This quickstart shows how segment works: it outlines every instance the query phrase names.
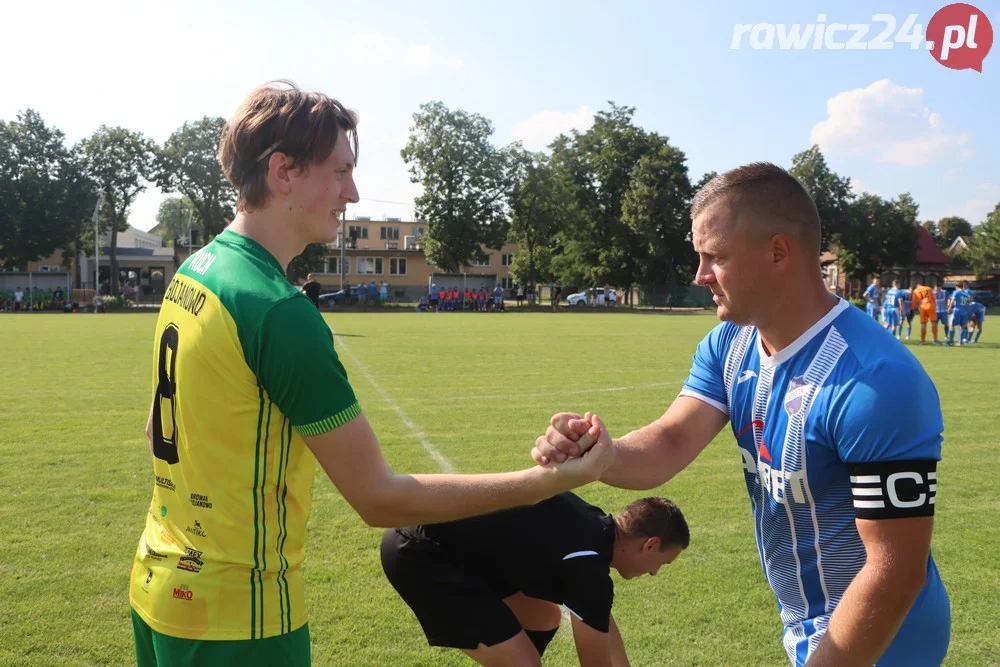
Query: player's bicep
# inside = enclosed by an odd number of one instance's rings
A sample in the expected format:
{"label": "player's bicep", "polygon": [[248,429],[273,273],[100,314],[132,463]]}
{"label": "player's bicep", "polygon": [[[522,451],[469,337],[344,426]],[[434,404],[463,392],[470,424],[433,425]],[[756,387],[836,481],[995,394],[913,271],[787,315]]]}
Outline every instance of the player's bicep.
{"label": "player's bicep", "polygon": [[897,580],[913,582],[915,587],[923,582],[926,572],[930,549],[933,529],[933,516],[918,516],[893,520],[881,519],[857,519],[856,523],[859,534],[865,546],[867,562],[869,566],[876,568],[879,573]]}
{"label": "player's bicep", "polygon": [[609,632],[602,632],[594,628],[575,616],[571,616],[574,640],[578,657],[581,667],[612,667],[611,641]]}

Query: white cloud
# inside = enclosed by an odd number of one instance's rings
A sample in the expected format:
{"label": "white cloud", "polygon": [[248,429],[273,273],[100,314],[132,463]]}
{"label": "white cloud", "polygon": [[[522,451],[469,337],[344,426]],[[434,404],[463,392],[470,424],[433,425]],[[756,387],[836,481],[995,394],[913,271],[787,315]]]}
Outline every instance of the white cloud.
{"label": "white cloud", "polygon": [[392,64],[424,70],[436,67],[444,67],[452,69],[460,69],[465,66],[462,59],[443,52],[429,44],[408,45],[399,40],[379,32],[362,32],[351,35],[351,58],[353,63],[360,65],[381,65]]}
{"label": "white cloud", "polygon": [[452,68],[461,68],[464,64],[462,59],[454,57],[448,56],[435,50],[429,43],[410,46],[403,55],[400,61],[401,65],[420,68],[427,68],[436,66],[440,66]]}
{"label": "white cloud", "polygon": [[944,158],[956,158],[967,159],[973,155],[967,133],[950,132],[940,113],[932,111],[924,105],[924,91],[920,88],[907,88],[896,84],[887,79],[882,79],[866,87],[841,92],[827,101],[827,118],[813,126],[809,140],[829,153],[870,153],[879,161],[895,163],[904,166],[920,166]]}
{"label": "white cloud", "polygon": [[406,146],[409,138],[409,132],[404,132],[396,135],[389,135],[385,134],[380,137],[380,142],[388,145],[396,149],[401,150]]}
{"label": "white cloud", "polygon": [[521,140],[525,147],[530,150],[543,150],[557,136],[572,129],[585,131],[593,124],[594,112],[585,104],[574,111],[562,112],[548,110],[537,112],[527,119],[520,122],[511,129],[509,137],[513,140]]}
{"label": "white cloud", "polygon": [[989,182],[985,182],[976,186],[973,196],[958,206],[948,209],[947,216],[959,216],[964,218],[974,225],[984,221],[989,213],[1000,203],[1000,184]]}
{"label": "white cloud", "polygon": [[387,63],[391,57],[391,46],[385,36],[381,32],[373,33],[355,33],[351,39],[351,57],[354,64],[367,65],[379,65]]}
{"label": "white cloud", "polygon": [[858,179],[851,177],[851,187],[854,194],[859,196],[868,193],[877,195],[878,193],[876,189],[864,182]]}

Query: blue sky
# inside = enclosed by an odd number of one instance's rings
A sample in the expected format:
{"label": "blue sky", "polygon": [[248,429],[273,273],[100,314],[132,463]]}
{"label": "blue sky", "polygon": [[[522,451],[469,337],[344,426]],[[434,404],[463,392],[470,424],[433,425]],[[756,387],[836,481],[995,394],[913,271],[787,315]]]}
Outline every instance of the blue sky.
{"label": "blue sky", "polygon": [[[754,160],[767,160],[788,166],[792,155],[818,141],[835,171],[851,177],[857,187],[888,198],[909,190],[921,206],[921,220],[959,213],[978,223],[1000,200],[1000,47],[995,46],[983,63],[983,73],[946,69],[925,52],[897,42],[888,50],[753,50],[746,35],[741,49],[731,49],[735,24],[873,23],[868,41],[886,25],[872,21],[873,14],[892,14],[899,29],[911,13],[923,27],[944,3],[782,2],[759,3],[573,2],[324,2],[300,0],[279,11],[277,2],[22,2],[7,9],[7,25],[22,25],[0,43],[6,78],[0,97],[0,118],[11,120],[18,110],[33,107],[76,142],[104,124],[129,126],[162,143],[182,122],[206,115],[229,116],[254,85],[278,77],[333,95],[361,114],[361,152],[357,177],[362,202],[348,214],[409,217],[419,186],[411,183],[399,153],[418,105],[433,100],[485,115],[493,120],[497,145],[520,139],[530,148],[541,149],[559,132],[587,126],[591,117],[609,101],[636,107],[636,122],[667,137],[687,154],[692,180]],[[152,226],[162,194],[152,187],[135,204],[129,221],[143,230]],[[976,3],[1000,32],[1000,0]]]}

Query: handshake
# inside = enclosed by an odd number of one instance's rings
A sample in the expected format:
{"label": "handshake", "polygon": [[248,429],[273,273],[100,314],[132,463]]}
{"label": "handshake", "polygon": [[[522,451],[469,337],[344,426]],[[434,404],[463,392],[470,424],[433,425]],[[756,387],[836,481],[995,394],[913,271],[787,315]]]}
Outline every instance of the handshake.
{"label": "handshake", "polygon": [[614,444],[603,422],[598,415],[588,412],[582,416],[576,413],[562,412],[554,415],[544,435],[537,438],[531,453],[533,459],[540,466],[554,467],[564,474],[580,475],[585,483],[599,480],[603,473],[613,464],[615,456]]}

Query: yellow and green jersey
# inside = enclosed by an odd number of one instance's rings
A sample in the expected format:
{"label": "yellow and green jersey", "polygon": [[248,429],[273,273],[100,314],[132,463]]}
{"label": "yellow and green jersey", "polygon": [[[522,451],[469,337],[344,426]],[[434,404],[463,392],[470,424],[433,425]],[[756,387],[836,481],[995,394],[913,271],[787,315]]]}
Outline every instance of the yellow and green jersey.
{"label": "yellow and green jersey", "polygon": [[130,605],[156,632],[189,639],[228,640],[264,638],[294,631],[306,622],[301,566],[316,461],[301,437],[324,433],[357,417],[362,412],[333,346],[332,333],[313,304],[289,283],[275,258],[251,239],[227,230],[182,265],[165,292],[154,336],[153,367],[153,497],[133,565],[130,588]]}

